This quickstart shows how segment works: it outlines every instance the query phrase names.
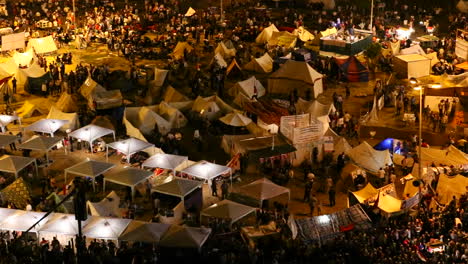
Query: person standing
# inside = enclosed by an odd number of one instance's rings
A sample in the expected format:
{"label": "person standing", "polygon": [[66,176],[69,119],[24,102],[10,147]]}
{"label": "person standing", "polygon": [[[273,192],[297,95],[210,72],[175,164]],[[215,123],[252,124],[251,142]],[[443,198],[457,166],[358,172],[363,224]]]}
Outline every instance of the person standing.
{"label": "person standing", "polygon": [[313,216],[314,212],[316,206],[318,201],[316,197],[315,198],[315,194],[312,194],[312,197],[310,198],[309,205],[310,211],[310,215]]}
{"label": "person standing", "polygon": [[213,179],[211,185],[212,196],[216,196],[217,198],[217,186],[216,179]]}
{"label": "person standing", "polygon": [[225,180],[224,180],[221,186],[222,196],[222,200],[226,199],[228,195],[229,187],[229,186]]}
{"label": "person standing", "polygon": [[17,88],[17,81],[15,77],[13,77],[12,82],[13,94],[16,94]]}
{"label": "person standing", "polygon": [[310,200],[310,195],[312,188],[312,181],[310,181],[310,179],[306,181],[304,193],[304,199],[303,197],[304,202],[309,202]]}
{"label": "person standing", "polygon": [[336,193],[335,186],[331,186],[328,192],[329,198],[330,207],[332,207],[336,205],[336,199],[335,201],[336,195]]}

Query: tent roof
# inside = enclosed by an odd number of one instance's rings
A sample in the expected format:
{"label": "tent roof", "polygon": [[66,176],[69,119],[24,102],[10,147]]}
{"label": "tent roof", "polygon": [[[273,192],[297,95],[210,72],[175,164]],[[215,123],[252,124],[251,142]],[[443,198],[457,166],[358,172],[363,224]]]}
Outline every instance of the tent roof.
{"label": "tent roof", "polygon": [[173,51],[172,56],[177,60],[178,60],[184,57],[184,53],[186,49],[189,52],[191,52],[193,49],[192,45],[191,47],[187,42],[178,42],[176,46]]}
{"label": "tent roof", "polygon": [[156,192],[172,196],[177,196],[175,197],[183,198],[189,194],[191,193],[202,185],[202,182],[198,181],[191,180],[179,178],[173,178],[171,181],[157,186],[154,188],[155,192]]}
{"label": "tent roof", "polygon": [[380,151],[376,150],[365,141],[364,142],[350,150],[346,153],[356,164],[365,169],[371,172],[376,173],[381,167],[385,167],[386,164],[393,164],[390,154],[388,150]]}
{"label": "tent roof", "polygon": [[210,180],[218,176],[231,172],[231,168],[226,166],[216,164],[202,160],[191,166],[183,170],[182,173],[185,173],[201,179]]}
{"label": "tent roof", "polygon": [[109,147],[113,148],[126,155],[131,155],[138,152],[154,146],[155,145],[135,138],[129,138],[122,140],[118,141],[107,144]]}
{"label": "tent roof", "polygon": [[296,111],[299,113],[303,112],[304,113],[310,113],[312,118],[313,117],[315,118],[323,116],[327,116],[332,112],[336,111],[336,110],[333,104],[323,104],[318,101],[319,100],[309,101],[304,100],[301,98],[299,98],[297,103],[296,104]]}
{"label": "tent roof", "polygon": [[142,167],[158,168],[169,169],[173,170],[174,169],[181,164],[188,160],[188,156],[183,156],[168,154],[163,153],[159,153],[152,156],[143,162]]}
{"label": "tent roof", "polygon": [[232,112],[220,118],[219,120],[225,124],[230,126],[241,127],[246,126],[252,122],[253,121],[249,118],[248,117],[236,112]]}
{"label": "tent roof", "polygon": [[311,84],[312,84],[319,79],[323,78],[323,75],[314,70],[307,62],[296,61],[292,60],[287,60],[278,70],[271,74],[269,78],[280,78],[298,80]]}
{"label": "tent roof", "polygon": [[24,129],[36,132],[52,134],[54,133],[67,123],[69,123],[69,120],[53,119],[52,119],[46,118],[48,119],[43,119],[39,120],[28,126]]}
{"label": "tent roof", "polygon": [[[401,55],[396,57],[400,57],[402,55],[419,55],[423,57],[425,57],[421,55],[426,55],[425,51],[419,46],[421,45],[414,45],[408,48],[402,49],[401,48],[400,53]],[[422,60],[421,58],[418,60]]]}
{"label": "tent roof", "polygon": [[190,17],[194,15],[196,13],[196,9],[195,11],[192,7],[189,7],[189,8],[185,14],[186,17]]}
{"label": "tent roof", "polygon": [[226,47],[226,46],[223,42],[219,42],[214,52],[216,54],[220,54],[222,57],[227,58],[233,57],[236,55],[236,51],[234,48],[230,48]]}
{"label": "tent roof", "polygon": [[106,91],[106,89],[92,79],[91,76],[89,76],[82,85],[79,90],[83,97],[88,98],[95,92],[102,91]]}
{"label": "tent roof", "polygon": [[237,221],[251,213],[256,211],[256,208],[241,204],[228,200],[223,200],[219,202],[214,204],[209,207],[202,210],[201,214],[206,216],[220,218],[230,219],[232,224]]}
{"label": "tent roof", "polygon": [[154,73],[154,77],[155,83],[153,83],[157,86],[163,86],[164,82],[166,79],[167,75],[169,71],[169,70],[155,68]]}
{"label": "tent roof", "polygon": [[45,110],[44,107],[47,108],[48,103],[47,99],[40,99],[38,100],[32,101],[28,100],[24,102],[24,103],[17,111],[18,116],[22,118],[29,117],[36,111],[40,112],[42,114],[47,114],[48,111]]}
{"label": "tent roof", "polygon": [[352,193],[360,203],[364,203],[365,201],[366,200],[375,196],[379,193],[378,189],[374,188],[370,183],[367,183],[367,185],[365,187],[360,190],[353,192]]}
{"label": "tent roof", "polygon": [[286,193],[289,195],[290,191],[289,189],[276,184],[265,178],[260,179],[245,185],[240,187],[238,192],[261,201],[270,199]]}
{"label": "tent roof", "polygon": [[86,177],[93,177],[93,178],[106,172],[115,167],[115,164],[111,163],[104,162],[92,160],[86,160],[70,167],[65,169],[65,172]]}
{"label": "tent roof", "polygon": [[50,53],[51,52],[57,51],[57,47],[54,40],[51,35],[46,37],[40,38],[33,38],[29,39],[28,46],[29,47],[33,48],[34,52],[38,54]]}
{"label": "tent roof", "polygon": [[131,187],[133,187],[144,181],[153,175],[152,171],[148,171],[140,169],[128,167],[119,170],[115,170],[110,173],[106,174],[104,178],[106,182],[107,181],[113,182],[119,184]]}
{"label": "tent roof", "polygon": [[[30,211],[16,210],[16,212],[3,219],[0,224],[0,229],[6,230],[19,231],[26,231],[41,218],[47,213],[45,212],[38,212]],[[41,228],[48,219],[46,218],[33,228],[31,231],[34,232]]]}
{"label": "tent roof", "polygon": [[433,161],[437,165],[442,164],[450,166],[451,165],[457,166],[462,165],[468,165],[468,159],[466,155],[461,151],[455,147],[451,145],[447,149],[441,150],[443,149],[426,148],[422,148],[422,160],[427,162],[430,165]]}
{"label": "tent roof", "polygon": [[167,103],[174,102],[178,102],[189,101],[190,99],[171,86],[168,86],[164,94],[163,99],[164,102],[169,102]]}
{"label": "tent roof", "polygon": [[193,248],[200,249],[203,245],[209,236],[211,232],[211,228],[203,228],[189,227],[176,225],[172,225],[169,229],[163,236],[160,241],[159,245],[162,247],[177,248]]}
{"label": "tent roof", "polygon": [[20,139],[16,136],[12,135],[8,135],[0,134],[0,148],[2,148],[11,144],[19,140]]}
{"label": "tent roof", "polygon": [[265,95],[266,91],[264,87],[260,81],[253,76],[245,80],[239,82],[235,84],[235,86],[231,89],[230,90],[232,96],[234,96],[238,94],[238,93],[242,93],[246,95],[248,98],[252,98],[254,94],[254,86],[257,90],[257,97],[261,97],[261,96]]}
{"label": "tent roof", "polygon": [[0,171],[4,172],[13,173],[17,173],[32,163],[36,160],[33,158],[18,156],[3,155],[0,159]]}
{"label": "tent roof", "polygon": [[5,127],[9,124],[15,120],[18,120],[19,118],[18,116],[8,115],[0,115],[0,126]]}
{"label": "tent roof", "polygon": [[19,177],[12,183],[0,191],[3,201],[5,201],[10,202],[14,204],[16,208],[25,208],[29,202],[27,201],[31,199],[31,197],[28,185],[25,182],[22,177]]}
{"label": "tent roof", "polygon": [[54,106],[52,106],[47,116],[47,119],[51,119],[67,121],[66,122],[65,124],[61,126],[60,130],[65,131],[69,129],[75,129],[78,125],[79,122],[77,113],[67,113],[63,112]]}
{"label": "tent roof", "polygon": [[379,194],[378,203],[378,207],[382,210],[387,213],[395,213],[401,211],[402,204],[402,200],[400,200],[388,194],[385,194],[381,192]]}
{"label": "tent roof", "polygon": [[465,61],[465,62],[457,64],[457,65],[454,66],[461,69],[462,69],[466,71],[468,71],[468,61]]}
{"label": "tent roof", "polygon": [[248,63],[244,65],[244,69],[247,70],[259,72],[264,73],[268,73],[272,71],[273,67],[273,60],[268,53],[265,53],[264,55],[258,58],[254,58]]}
{"label": "tent roof", "polygon": [[[74,236],[78,234],[78,227],[77,222],[74,214],[53,213],[49,218],[47,222],[39,229],[39,233],[61,234],[62,235]],[[87,221],[82,221],[82,226],[86,226],[87,223],[94,217],[89,215]]]}
{"label": "tent roof", "polygon": [[101,127],[91,124],[84,127],[78,129],[70,133],[69,136],[79,139],[84,141],[91,142],[101,137],[105,136],[109,134],[114,134],[115,132],[116,131],[110,129]]}
{"label": "tent roof", "polygon": [[129,224],[133,220],[121,218],[94,217],[84,226],[83,231],[83,235],[87,237],[87,238],[102,239],[118,240],[119,237]]}
{"label": "tent roof", "polygon": [[468,184],[468,178],[464,176],[460,175],[453,176],[453,177],[443,174],[439,175],[439,181],[437,185],[437,192],[439,196],[438,198],[439,202],[443,204],[447,204],[451,201],[453,196],[457,197],[457,200],[462,195],[466,193]]}
{"label": "tent roof", "polygon": [[281,31],[279,32],[273,32],[271,37],[268,41],[268,45],[270,46],[274,46],[276,45],[287,48],[291,48],[295,47],[297,39],[297,35],[287,32],[289,31]]}
{"label": "tent roof", "polygon": [[221,53],[216,53],[213,58],[213,62],[217,64],[220,67],[227,68],[228,66],[227,62],[224,60],[223,55],[219,54]]}
{"label": "tent roof", "polygon": [[120,203],[120,197],[114,192],[116,191],[111,191],[107,196],[100,201],[95,203],[88,201],[87,200],[87,205],[92,216],[117,217],[121,217],[121,212],[119,207]]}
{"label": "tent roof", "polygon": [[312,40],[315,38],[313,34],[306,30],[304,27],[301,26],[294,30],[293,34],[295,34],[300,40],[304,42]]}
{"label": "tent roof", "polygon": [[59,137],[36,136],[35,136],[33,136],[33,137],[19,146],[20,149],[27,149],[41,151],[48,151],[54,147],[57,144],[62,141],[63,138]]}
{"label": "tent roof", "polygon": [[263,29],[262,31],[257,37],[255,41],[257,43],[265,43],[269,40],[271,39],[273,32],[279,32],[279,31],[274,24],[272,24],[268,27]]}
{"label": "tent roof", "polygon": [[143,221],[132,220],[127,227],[124,232],[120,235],[119,240],[122,241],[142,242],[149,243],[158,243],[162,237],[170,227],[170,224],[143,222]]}

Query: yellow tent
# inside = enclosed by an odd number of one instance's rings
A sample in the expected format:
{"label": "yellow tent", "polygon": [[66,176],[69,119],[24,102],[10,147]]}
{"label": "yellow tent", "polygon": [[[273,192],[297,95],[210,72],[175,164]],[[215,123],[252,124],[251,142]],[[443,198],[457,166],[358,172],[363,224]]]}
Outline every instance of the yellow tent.
{"label": "yellow tent", "polygon": [[448,176],[442,173],[439,177],[439,181],[437,187],[437,192],[439,197],[438,201],[443,204],[447,204],[451,201],[454,195],[458,200],[461,195],[465,194],[468,190],[468,178],[461,175],[452,176]]}
{"label": "yellow tent", "polygon": [[190,52],[193,50],[193,47],[186,42],[178,42],[172,53],[172,57],[177,60],[182,59],[184,56],[185,51]]}
{"label": "yellow tent", "polygon": [[293,34],[297,36],[300,40],[304,42],[309,41],[314,39],[314,35],[308,31],[303,27],[302,26],[294,30]]}
{"label": "yellow tent", "polygon": [[381,193],[379,194],[378,203],[378,208],[385,212],[389,214],[397,213],[397,212],[401,211],[402,203],[403,201],[393,197],[393,196],[387,194]]}
{"label": "yellow tent", "polygon": [[374,188],[369,182],[364,188],[358,191],[352,193],[360,203],[365,203],[365,201],[376,196],[379,193],[378,189]]}

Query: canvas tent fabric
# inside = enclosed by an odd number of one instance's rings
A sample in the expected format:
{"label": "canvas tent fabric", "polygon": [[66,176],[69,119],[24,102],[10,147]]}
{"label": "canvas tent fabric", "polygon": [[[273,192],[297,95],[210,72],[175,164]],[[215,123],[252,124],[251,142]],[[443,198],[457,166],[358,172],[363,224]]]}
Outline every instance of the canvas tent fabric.
{"label": "canvas tent fabric", "polygon": [[88,201],[87,202],[87,206],[88,210],[92,216],[115,217],[121,217],[121,211],[119,207],[120,203],[120,197],[113,191],[100,201],[95,203]]}
{"label": "canvas tent fabric", "polygon": [[323,104],[321,103],[317,100],[311,101],[307,101],[301,98],[299,98],[295,106],[296,106],[296,112],[299,113],[309,113],[311,117],[318,118],[318,117],[327,116],[328,118],[328,115],[335,112],[336,110],[333,104]]}
{"label": "canvas tent fabric", "polygon": [[251,123],[253,121],[249,118],[248,117],[236,112],[233,112],[228,114],[227,115],[220,118],[219,120],[225,124],[231,126],[240,127],[244,127]]}
{"label": "canvas tent fabric", "polygon": [[301,41],[305,42],[310,41],[314,39],[314,35],[305,29],[305,28],[301,26],[299,27],[293,31],[293,34],[297,36]]}
{"label": "canvas tent fabric", "polygon": [[183,170],[181,172],[192,176],[198,178],[205,180],[210,180],[219,176],[226,174],[231,173],[231,168],[223,165],[220,165],[202,160]]}
{"label": "canvas tent fabric", "polygon": [[206,208],[201,211],[202,216],[219,218],[224,219],[228,219],[231,224],[236,222],[248,215],[256,211],[256,208],[245,205],[238,203],[225,199]]}
{"label": "canvas tent fabric", "polygon": [[346,59],[342,59],[336,58],[335,59],[341,71],[347,81],[352,82],[367,82],[369,79],[369,72],[366,66],[365,66],[354,56],[350,56],[350,57]]}
{"label": "canvas tent fabric", "polygon": [[121,169],[112,171],[112,172],[105,174],[104,180],[104,184],[103,188],[105,191],[106,182],[112,182],[121,185],[127,186],[131,188],[132,198],[134,198],[135,194],[135,188],[138,184],[142,183],[146,180],[153,176],[153,172],[139,169],[130,167]]}
{"label": "canvas tent fabric", "polygon": [[20,208],[23,209],[30,203],[28,202],[31,198],[31,196],[29,188],[25,182],[24,182],[23,178],[20,177],[17,179],[5,188],[0,191],[0,194],[3,200],[4,201],[12,203],[16,208]]}
{"label": "canvas tent fabric", "polygon": [[230,96],[235,96],[241,93],[249,98],[253,98],[254,94],[255,94],[254,90],[256,89],[257,91],[256,96],[257,94],[257,98],[259,98],[265,95],[266,91],[264,87],[259,80],[254,77],[256,76],[253,76],[243,81],[237,82],[229,91]]}
{"label": "canvas tent fabric", "polygon": [[42,54],[51,53],[57,51],[57,47],[54,40],[51,35],[46,37],[40,38],[35,38],[29,39],[28,45],[28,49],[29,48],[33,49],[36,54]]}
{"label": "canvas tent fabric", "polygon": [[18,156],[4,155],[0,158],[0,171],[3,172],[11,173],[15,174],[15,177],[18,178],[18,173],[25,168],[31,164],[35,164],[36,166],[36,175],[37,173],[37,168],[36,161],[34,158]]}
{"label": "canvas tent fabric", "polygon": [[55,108],[65,113],[73,113],[78,111],[78,108],[76,102],[71,95],[66,92],[63,92],[57,101],[55,105]]}
{"label": "canvas tent fabric", "polygon": [[287,195],[288,203],[290,198],[290,191],[289,189],[276,184],[265,178],[257,180],[246,185],[239,187],[238,193],[246,196],[251,197],[258,201],[261,207],[263,200],[269,200],[280,196]]}
{"label": "canvas tent fabric", "polygon": [[466,188],[468,185],[468,178],[462,175],[450,176],[443,174],[439,175],[439,181],[437,185],[438,201],[442,204],[448,205],[453,198],[451,197],[455,196],[458,199],[467,192]]}
{"label": "canvas tent fabric", "polygon": [[297,36],[293,34],[286,31],[281,31],[279,32],[273,32],[272,36],[271,37],[267,42],[269,47],[278,46],[283,47],[288,49],[293,48],[295,47],[297,40]]}
{"label": "canvas tent fabric", "polygon": [[[77,222],[75,219],[75,215],[72,214],[54,213],[49,218],[45,224],[40,228],[39,232],[40,236],[48,234],[56,236],[57,235],[62,235],[75,237],[78,233],[78,227]],[[82,226],[86,226],[86,224],[94,217],[88,217],[87,221],[82,221]]]}
{"label": "canvas tent fabric", "polygon": [[183,58],[186,51],[187,52],[191,52],[193,49],[193,47],[189,44],[186,42],[178,42],[171,55],[174,59],[179,60]]}
{"label": "canvas tent fabric", "polygon": [[279,31],[274,24],[272,24],[268,27],[263,29],[262,31],[257,37],[255,41],[256,43],[263,44],[269,41],[271,38],[273,34],[273,32],[279,32]]}
{"label": "canvas tent fabric", "polygon": [[379,193],[378,189],[374,188],[371,183],[367,183],[367,185],[363,188],[360,190],[351,193],[355,196],[354,197],[360,202],[358,203],[364,203],[370,198],[376,197]]}
{"label": "canvas tent fabric", "polygon": [[233,58],[231,62],[227,68],[226,72],[226,76],[230,76],[230,74],[234,74],[234,75],[238,74],[238,75],[242,74],[242,69],[235,58]]}
{"label": "canvas tent fabric", "polygon": [[164,83],[168,74],[169,70],[162,69],[156,68],[155,67],[154,74],[154,85],[157,86],[163,86]]}
{"label": "canvas tent fabric", "polygon": [[93,184],[93,188],[95,188],[95,177],[96,177],[103,174],[111,169],[115,167],[115,164],[111,163],[97,161],[91,160],[86,160],[63,170],[65,171],[64,175],[65,183],[67,183],[67,178],[68,174],[72,174],[84,177],[88,177],[92,179]]}
{"label": "canvas tent fabric", "polygon": [[196,12],[196,10],[191,7],[189,7],[189,8],[185,14],[186,17],[190,17],[194,15]]}
{"label": "canvas tent fabric", "polygon": [[96,109],[101,110],[114,108],[119,107],[123,104],[123,97],[120,90],[106,90],[104,91],[98,91],[94,93],[93,92],[92,101],[88,100],[88,106],[92,109]]}
{"label": "canvas tent fabric", "polygon": [[[16,210],[15,214],[10,215],[1,222],[0,223],[0,229],[5,230],[17,231],[23,232],[27,230],[46,214],[46,212],[38,212],[30,211]],[[37,232],[41,227],[47,220],[47,216],[46,218],[34,227],[30,232]]]}
{"label": "canvas tent fabric", "polygon": [[14,135],[0,134],[0,148],[4,148],[4,147],[16,142],[17,141],[20,139],[18,137]]}
{"label": "canvas tent fabric", "polygon": [[[164,118],[155,112],[155,107],[142,106],[144,107],[126,107],[124,114],[126,120],[134,127],[140,131],[144,135],[149,135],[153,132],[156,126],[160,134],[164,135],[170,132],[171,128],[171,124]],[[142,139],[136,136],[130,135],[136,138]],[[129,132],[127,127],[127,134]]]}
{"label": "canvas tent fabric", "polygon": [[200,249],[206,241],[211,233],[211,228],[203,228],[189,227],[176,225],[172,225],[166,232],[161,239],[158,246],[165,248],[189,248]]}
{"label": "canvas tent fabric", "polygon": [[16,73],[15,71],[15,76],[17,80],[17,87],[20,91],[23,89],[29,93],[39,93],[41,88],[42,84],[50,80],[50,74],[47,74],[37,63],[33,63],[32,65],[27,68],[17,68]]}
{"label": "canvas tent fabric", "polygon": [[173,102],[179,102],[190,101],[190,99],[177,90],[171,86],[169,86],[164,93],[163,97],[163,101],[168,103]]}
{"label": "canvas tent fabric", "polygon": [[212,62],[210,63],[213,64],[213,63],[217,66],[221,68],[227,68],[228,66],[227,62],[226,62],[221,54],[217,53],[216,53],[213,58]]}
{"label": "canvas tent fabric", "polygon": [[147,167],[148,168],[158,168],[174,170],[176,168],[181,164],[187,161],[189,157],[185,156],[173,155],[171,154],[159,153],[152,156],[143,162],[142,167],[143,168]]}
{"label": "canvas tent fabric", "polygon": [[236,56],[236,50],[233,48],[229,48],[223,43],[225,42],[219,42],[216,48],[215,49],[214,53],[216,54],[220,54],[224,59],[228,59]]}
{"label": "canvas tent fabric", "polygon": [[168,224],[147,222],[135,220],[132,220],[128,225],[124,232],[119,236],[118,240],[121,241],[139,242],[148,243],[158,243],[162,237],[171,226]]}
{"label": "canvas tent fabric", "polygon": [[88,238],[99,239],[118,240],[119,237],[123,232],[131,221],[130,219],[118,218],[98,217],[94,217],[84,226],[83,231],[83,235]]}
{"label": "canvas tent fabric", "polygon": [[0,115],[0,127],[3,133],[6,131],[6,128],[10,123],[16,121],[14,120],[18,120],[21,125],[21,121],[18,115]]}
{"label": "canvas tent fabric", "polygon": [[323,91],[323,82],[322,84],[323,75],[314,70],[308,63],[290,60],[289,60],[276,71],[269,76],[268,81],[268,89],[269,93],[278,94],[289,94],[294,88],[298,89],[299,96],[305,97],[308,92],[313,98],[317,98]]}
{"label": "canvas tent fabric", "polygon": [[194,191],[202,186],[202,182],[180,178],[173,178],[172,180],[166,183],[156,186],[153,190],[158,193],[164,194],[180,198],[182,199]]}
{"label": "canvas tent fabric", "polygon": [[127,161],[130,162],[130,159],[131,155],[149,148],[154,147],[154,144],[149,143],[145,141],[134,138],[128,138],[130,139],[126,139],[110,143],[106,145],[106,148],[110,147],[122,153],[127,156]]}
{"label": "canvas tent fabric", "polygon": [[214,95],[215,96],[204,97],[198,96],[194,102],[191,111],[196,112],[210,120],[214,120],[225,114],[235,111],[230,105],[226,103],[218,96]]}
{"label": "canvas tent fabric", "polygon": [[13,59],[16,64],[19,67],[29,67],[33,59],[34,55],[32,51],[28,51],[23,53],[17,52],[16,51],[13,55]]}
{"label": "canvas tent fabric", "polygon": [[392,214],[400,212],[402,209],[402,200],[400,200],[390,195],[381,192],[379,193],[378,202],[378,208],[388,214]]}
{"label": "canvas tent fabric", "polygon": [[268,53],[265,53],[262,57],[256,58],[254,58],[248,63],[242,67],[246,70],[253,71],[261,73],[268,73],[272,71],[273,69],[273,60]]}
{"label": "canvas tent fabric", "polygon": [[385,167],[386,164],[390,165],[393,164],[390,154],[389,150],[380,151],[376,150],[365,141],[354,148],[350,150],[346,153],[356,164],[365,169],[373,173],[375,173],[381,168]]}
{"label": "canvas tent fabric", "polygon": [[46,100],[38,100],[32,101],[26,100],[22,106],[16,111],[18,116],[21,118],[27,118],[32,116],[38,113],[42,115],[43,114],[47,114],[48,110],[44,107],[48,105]]}
{"label": "canvas tent fabric", "polygon": [[431,59],[419,54],[410,54],[406,55],[401,55],[394,57],[393,61],[395,70],[397,68],[397,75],[401,78],[413,78],[411,77],[417,78],[426,76],[430,75],[431,67]]}
{"label": "canvas tent fabric", "polygon": [[86,98],[88,98],[96,91],[106,91],[106,89],[96,82],[90,77],[88,77],[79,89],[82,96]]}
{"label": "canvas tent fabric", "polygon": [[68,120],[56,119],[52,119],[46,118],[48,119],[43,119],[39,120],[28,126],[24,129],[31,131],[50,134],[52,137],[56,131],[69,122]]}
{"label": "canvas tent fabric", "polygon": [[460,166],[468,164],[468,159],[466,155],[461,151],[457,148],[451,145],[446,149],[425,148],[421,148],[422,154],[422,160],[426,162],[428,166],[432,163],[437,164],[435,165],[444,164],[448,166],[454,165],[452,166]]}
{"label": "canvas tent fabric", "polygon": [[52,106],[47,117],[48,120],[54,119],[57,120],[61,120],[68,121],[62,125],[59,129],[63,131],[69,130],[67,129],[73,130],[79,127],[79,123],[78,114],[76,113],[67,113],[63,112],[56,108],[56,107]]}
{"label": "canvas tent fabric", "polygon": [[55,137],[39,136],[35,135],[28,140],[19,145],[20,150],[21,149],[27,149],[46,152],[50,151],[53,148],[64,139],[60,137]]}
{"label": "canvas tent fabric", "polygon": [[170,129],[176,128],[180,128],[185,127],[188,122],[187,118],[184,115],[180,110],[163,101],[158,105],[154,108],[158,114],[164,118],[170,125]]}
{"label": "canvas tent fabric", "polygon": [[69,135],[70,136],[80,140],[88,142],[89,142],[91,146],[92,144],[95,140],[105,136],[108,135],[112,134],[115,141],[115,131],[110,129],[101,127],[91,124],[86,126],[85,126],[71,132]]}

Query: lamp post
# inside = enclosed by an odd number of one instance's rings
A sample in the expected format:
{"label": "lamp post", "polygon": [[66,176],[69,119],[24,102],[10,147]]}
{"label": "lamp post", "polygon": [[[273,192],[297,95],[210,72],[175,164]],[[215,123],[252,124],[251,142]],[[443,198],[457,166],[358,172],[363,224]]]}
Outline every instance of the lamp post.
{"label": "lamp post", "polygon": [[[422,108],[423,110],[422,103],[422,97],[423,87],[421,86],[417,86],[412,89],[417,90],[419,90],[419,129],[418,133],[419,141],[418,147],[419,157],[418,155],[419,161],[418,172],[420,180],[422,177]],[[416,78],[412,77],[411,79],[410,77],[410,83],[414,85],[418,84],[418,80]]]}
{"label": "lamp post", "polygon": [[374,0],[371,0],[371,8],[370,19],[370,23],[369,30],[372,31],[373,29],[373,25],[372,27],[373,21],[373,14],[374,4]]}

